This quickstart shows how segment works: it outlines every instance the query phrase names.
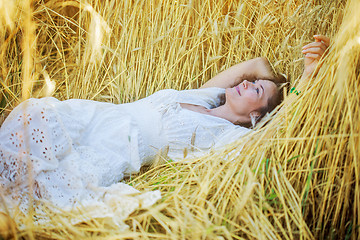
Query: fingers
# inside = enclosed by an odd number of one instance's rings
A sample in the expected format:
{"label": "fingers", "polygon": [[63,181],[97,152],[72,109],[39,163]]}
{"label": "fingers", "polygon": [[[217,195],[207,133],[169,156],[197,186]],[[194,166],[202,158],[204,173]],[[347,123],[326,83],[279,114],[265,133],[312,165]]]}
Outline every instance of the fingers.
{"label": "fingers", "polygon": [[305,58],[309,59],[310,58],[316,60],[321,60],[319,59],[323,56],[324,52],[323,49],[319,48],[310,48],[306,50],[303,50],[302,53],[305,54]]}
{"label": "fingers", "polygon": [[315,60],[319,60],[320,59],[322,55],[321,54],[311,53],[307,53],[305,56],[305,58],[310,58]]}
{"label": "fingers", "polygon": [[325,53],[326,49],[326,47],[321,44],[317,43],[311,43],[313,44],[308,44],[304,49],[303,47],[302,53],[306,55],[309,54],[314,54],[319,56],[320,57]]}
{"label": "fingers", "polygon": [[330,39],[328,37],[321,35],[314,35],[315,41],[316,42],[313,42],[304,46],[303,49],[306,49],[312,47],[320,47],[325,50],[329,47],[330,43]]}
{"label": "fingers", "polygon": [[315,38],[315,42],[310,43],[306,45],[302,48],[302,53],[305,54],[305,57],[316,59],[320,58],[325,52],[329,46],[330,42],[330,40],[328,37],[321,35],[315,35],[314,38]]}
{"label": "fingers", "polygon": [[306,45],[302,48],[302,53],[305,54],[304,63],[304,73],[306,73],[306,75],[312,74],[316,68],[316,66],[320,60],[323,55],[326,54],[326,51],[330,44],[330,39],[322,35],[315,35],[314,38],[315,38],[315,42],[310,43]]}
{"label": "fingers", "polygon": [[319,42],[323,42],[327,48],[328,46],[329,48],[330,42],[330,38],[327,37],[323,35],[314,35],[315,40]]}
{"label": "fingers", "polygon": [[303,49],[302,52],[304,54],[310,53],[321,54],[319,55],[325,54],[323,53],[327,50],[325,48],[321,47],[310,47],[306,49]]}
{"label": "fingers", "polygon": [[304,48],[301,49],[305,50],[309,48],[312,48],[317,47],[323,49],[324,51],[328,48],[325,43],[321,42],[314,42],[310,43],[302,47]]}

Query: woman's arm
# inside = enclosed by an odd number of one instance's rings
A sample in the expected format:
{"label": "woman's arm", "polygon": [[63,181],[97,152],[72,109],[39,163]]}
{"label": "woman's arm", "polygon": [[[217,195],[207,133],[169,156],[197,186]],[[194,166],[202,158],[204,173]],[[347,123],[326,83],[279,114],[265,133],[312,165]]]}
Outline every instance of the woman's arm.
{"label": "woman's arm", "polygon": [[220,73],[212,78],[208,81],[202,86],[200,88],[216,87],[223,88],[227,88],[232,87],[237,85],[246,79],[246,80],[253,81],[257,79],[262,79],[271,80],[275,82],[283,82],[282,76],[276,76],[273,72],[269,63],[267,59],[262,57],[258,58],[252,59],[238,64],[231,67]]}

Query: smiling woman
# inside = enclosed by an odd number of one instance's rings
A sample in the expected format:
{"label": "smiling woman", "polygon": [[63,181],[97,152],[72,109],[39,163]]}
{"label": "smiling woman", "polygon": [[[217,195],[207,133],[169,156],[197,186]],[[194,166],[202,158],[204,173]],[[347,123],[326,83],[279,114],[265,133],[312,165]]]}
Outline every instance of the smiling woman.
{"label": "smiling woman", "polygon": [[216,87],[226,88],[226,99],[225,104],[218,109],[213,109],[213,114],[226,119],[235,124],[248,127],[252,125],[253,127],[267,112],[271,112],[281,101],[281,97],[282,95],[280,89],[277,85],[285,82],[286,79],[281,75],[273,72],[269,63],[266,58],[262,58],[260,57],[243,62],[239,64],[235,65],[214,77],[204,84],[201,88]]}
{"label": "smiling woman", "polygon": [[230,120],[231,117],[233,124],[243,125],[247,124],[251,121],[253,123],[262,117],[268,112],[272,111],[277,104],[274,107],[274,103],[270,108],[270,104],[275,100],[280,99],[279,95],[279,91],[275,83],[271,81],[267,80],[256,80],[255,82],[251,82],[244,80],[243,82],[236,86],[232,88],[228,88],[226,91],[226,102],[223,106],[228,108],[226,115]]}
{"label": "smiling woman", "polygon": [[[258,79],[280,80],[273,73],[266,59],[258,58],[238,64],[214,77],[200,89],[178,91],[169,89],[160,91],[148,97],[132,103],[118,105],[109,103],[75,99],[64,101],[60,101],[54,98],[32,99],[24,102],[13,110],[0,129],[0,184],[7,208],[13,209],[18,207],[26,214],[30,204],[29,195],[34,197],[35,210],[39,203],[46,202],[64,209],[75,209],[81,206],[96,210],[89,215],[100,217],[111,216],[118,224],[139,206],[150,206],[161,197],[158,191],[128,196],[138,192],[131,187],[119,182],[123,177],[138,172],[141,166],[151,164],[159,152],[164,151],[170,159],[176,160],[185,158],[188,153],[204,154],[230,134],[239,138],[250,131],[241,125],[249,124],[252,118],[258,118],[273,108],[272,104],[279,94],[275,83],[268,80],[247,81],[245,76],[254,76]],[[317,55],[319,59],[323,52]]]}
{"label": "smiling woman", "polygon": [[[204,84],[201,88],[215,87],[226,88],[226,96],[225,104],[217,108],[211,110],[211,114],[228,120],[234,124],[245,126],[250,126],[250,122],[254,126],[265,114],[270,112],[280,103],[282,98],[281,89],[276,84],[283,83],[285,79],[282,75],[274,74],[267,59],[260,57],[243,62],[231,67],[217,75]],[[315,41],[303,47],[302,53],[305,55],[304,66],[304,71],[300,81],[305,83],[314,71],[319,60],[326,51],[330,44],[330,40],[326,36],[320,35],[314,35]]]}
{"label": "smiling woman", "polygon": [[207,109],[202,106],[197,106],[181,103],[181,107],[191,110],[225,119],[236,125],[247,126],[252,122],[252,126],[268,112],[271,112],[280,102],[280,92],[277,86],[274,82],[267,80],[257,80],[254,82],[250,82],[246,80],[231,88],[226,88],[224,97],[225,103],[216,108]]}

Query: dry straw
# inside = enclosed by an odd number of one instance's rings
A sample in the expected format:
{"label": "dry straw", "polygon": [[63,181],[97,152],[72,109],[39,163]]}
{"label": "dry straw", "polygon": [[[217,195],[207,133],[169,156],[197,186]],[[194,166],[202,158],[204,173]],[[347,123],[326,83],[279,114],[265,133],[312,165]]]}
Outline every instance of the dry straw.
{"label": "dry straw", "polygon": [[[267,120],[267,124],[256,129],[251,135],[192,162],[169,163],[154,166],[142,175],[126,182],[143,191],[159,189],[163,192],[163,199],[152,208],[133,213],[127,221],[130,230],[122,232],[110,223],[97,219],[76,226],[69,224],[69,220],[77,217],[70,214],[54,215],[50,224],[25,224],[25,230],[14,230],[21,225],[8,222],[12,227],[8,233],[17,237],[55,239],[120,238],[139,239],[309,239],[317,238],[357,239],[360,231],[359,153],[360,91],[359,69],[360,39],[360,19],[356,16],[360,1],[294,1],[249,0],[237,1],[169,1],[144,0],[134,1],[33,1],[6,1],[8,12],[1,7],[0,23],[1,105],[4,116],[22,99],[50,94],[52,83],[56,84],[54,95],[59,99],[82,98],[120,103],[133,101],[165,88],[185,89],[198,87],[216,73],[238,62],[260,56],[267,56],[275,69],[286,74],[293,87],[302,70],[301,47],[311,41],[314,34],[324,34],[330,36],[333,43],[326,58],[322,61],[318,72],[299,95],[289,94],[277,112]],[[5,0],[0,0],[0,7],[5,5]]]}

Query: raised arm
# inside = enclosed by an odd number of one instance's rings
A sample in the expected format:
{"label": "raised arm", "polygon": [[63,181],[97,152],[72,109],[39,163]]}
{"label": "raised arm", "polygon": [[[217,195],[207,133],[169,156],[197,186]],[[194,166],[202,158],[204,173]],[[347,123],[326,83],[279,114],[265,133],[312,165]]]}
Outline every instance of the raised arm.
{"label": "raised arm", "polygon": [[269,63],[267,59],[262,57],[252,59],[235,65],[218,74],[205,83],[201,88],[216,87],[223,88],[227,88],[232,87],[237,85],[246,79],[246,80],[253,81],[257,79],[262,79],[271,80],[275,82],[279,82],[283,81],[282,76],[276,76],[273,72]]}

